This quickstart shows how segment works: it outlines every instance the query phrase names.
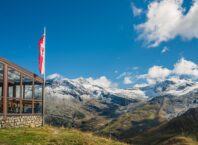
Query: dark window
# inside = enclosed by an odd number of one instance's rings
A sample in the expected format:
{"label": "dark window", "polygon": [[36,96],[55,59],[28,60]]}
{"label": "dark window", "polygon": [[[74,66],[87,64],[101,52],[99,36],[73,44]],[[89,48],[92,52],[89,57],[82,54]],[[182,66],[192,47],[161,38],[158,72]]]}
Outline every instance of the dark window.
{"label": "dark window", "polygon": [[35,106],[34,109],[34,113],[42,113],[42,101],[35,101],[34,106]]}
{"label": "dark window", "polygon": [[36,81],[35,84],[35,90],[34,99],[37,100],[42,100],[42,84]]}
{"label": "dark window", "polygon": [[32,79],[31,79],[28,77],[23,77],[22,82],[23,80],[23,89],[24,87],[23,99],[29,99],[27,100],[32,99],[32,83],[33,85]]}
{"label": "dark window", "polygon": [[15,70],[15,69],[8,67],[8,96],[7,103],[8,113],[20,113],[20,97],[18,97],[18,93],[20,93],[20,87],[16,87],[20,85],[20,73]]}
{"label": "dark window", "polygon": [[24,113],[31,114],[32,112],[32,101],[23,100],[23,109],[22,113],[23,113],[26,114]]}
{"label": "dark window", "polygon": [[34,94],[35,92],[34,97],[34,112],[37,113],[42,113],[42,99],[43,87],[42,89],[43,85],[44,84],[38,83],[40,82],[35,81],[35,89],[34,87],[35,91]]}
{"label": "dark window", "polygon": [[33,100],[32,93],[32,86],[33,82],[32,79],[26,76],[25,75],[22,79],[23,85],[23,102],[22,100],[23,108],[22,113],[28,113],[28,114],[32,113],[32,98]]}

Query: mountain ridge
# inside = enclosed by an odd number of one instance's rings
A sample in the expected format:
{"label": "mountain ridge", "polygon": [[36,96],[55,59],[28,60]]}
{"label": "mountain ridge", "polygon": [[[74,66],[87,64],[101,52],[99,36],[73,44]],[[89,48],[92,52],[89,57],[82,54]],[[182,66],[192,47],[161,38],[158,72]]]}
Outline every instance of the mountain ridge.
{"label": "mountain ridge", "polygon": [[125,89],[106,86],[101,86],[92,80],[83,78],[69,79],[57,74],[48,78],[46,82],[46,102],[47,115],[46,122],[52,125],[78,128],[84,131],[92,131],[97,133],[97,134],[109,136],[122,140],[129,139],[158,126],[159,125],[169,121],[183,114],[189,109],[198,107],[198,83],[191,80],[174,78],[175,79],[168,79],[145,86]]}

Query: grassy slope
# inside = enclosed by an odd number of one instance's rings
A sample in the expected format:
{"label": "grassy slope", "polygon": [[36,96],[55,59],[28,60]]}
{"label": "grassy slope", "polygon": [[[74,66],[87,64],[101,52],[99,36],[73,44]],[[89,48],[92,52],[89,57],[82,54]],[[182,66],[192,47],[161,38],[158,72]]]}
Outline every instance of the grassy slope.
{"label": "grassy slope", "polygon": [[122,116],[106,125],[104,128],[103,127],[99,133],[99,134],[108,135],[110,131],[112,135],[117,138],[122,140],[126,140],[129,138],[134,137],[140,133],[145,132],[145,130],[149,129],[160,124],[160,123],[164,121],[162,115],[162,114],[159,110],[159,106],[151,105],[143,105],[142,107],[138,108],[133,111],[122,115]]}
{"label": "grassy slope", "polygon": [[198,145],[198,108],[196,109],[191,109],[181,116],[175,118],[167,123],[162,124],[152,129],[151,129],[144,133],[139,135],[134,138],[131,138],[130,141],[131,143],[141,145],[178,145]]}
{"label": "grassy slope", "polygon": [[159,144],[164,145],[197,145],[198,143],[198,142],[197,142],[191,138],[190,137],[178,136],[176,137],[174,137],[167,140]]}
{"label": "grassy slope", "polygon": [[25,144],[32,145],[30,144],[49,145],[61,144],[68,145],[124,145],[124,143],[122,143],[115,141],[95,136],[90,133],[83,133],[79,131],[75,130],[59,128],[52,127],[46,126],[47,127],[37,128],[27,128],[7,129],[0,129],[0,144],[7,145],[27,145]]}

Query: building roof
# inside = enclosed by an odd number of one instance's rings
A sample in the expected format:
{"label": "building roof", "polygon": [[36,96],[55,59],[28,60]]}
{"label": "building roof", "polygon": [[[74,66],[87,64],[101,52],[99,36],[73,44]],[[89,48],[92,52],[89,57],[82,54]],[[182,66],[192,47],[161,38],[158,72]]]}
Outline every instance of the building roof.
{"label": "building roof", "polygon": [[30,77],[31,78],[35,78],[35,80],[41,83],[45,82],[44,81],[43,78],[42,78],[35,74],[17,65],[9,61],[4,58],[0,57],[0,63],[7,64],[9,67],[13,68],[24,75]]}

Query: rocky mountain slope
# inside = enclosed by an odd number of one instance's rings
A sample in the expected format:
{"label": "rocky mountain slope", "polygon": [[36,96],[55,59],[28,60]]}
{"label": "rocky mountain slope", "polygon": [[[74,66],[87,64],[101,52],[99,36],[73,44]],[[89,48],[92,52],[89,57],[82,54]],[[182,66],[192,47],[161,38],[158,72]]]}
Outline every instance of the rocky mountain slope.
{"label": "rocky mountain slope", "polygon": [[46,112],[47,116],[46,121],[50,124],[60,126],[80,128],[82,130],[94,131],[100,134],[117,138],[117,139],[126,140],[133,138],[161,124],[165,123],[174,118],[181,115],[190,108],[198,107],[198,83],[187,79],[168,79],[148,86],[124,89],[106,87],[93,83],[88,79],[80,78],[71,80],[63,77],[57,74],[55,74],[48,77],[46,89],[47,95],[46,102],[47,100]]}
{"label": "rocky mountain slope", "polygon": [[[82,128],[86,130],[92,129],[97,129],[105,124],[109,121],[119,116],[124,113],[129,105],[136,106],[146,101],[148,99],[141,90],[129,90],[114,88],[106,88],[93,83],[86,79],[81,78],[72,80],[63,77],[57,74],[55,74],[48,77],[46,84],[46,95],[47,107],[46,105],[47,120],[50,124],[69,127],[78,127]],[[89,124],[95,124],[94,127]]]}
{"label": "rocky mountain slope", "polygon": [[166,118],[171,119],[183,113],[189,109],[192,108],[198,107],[198,84],[197,82],[193,82],[189,80],[173,80],[175,81],[166,80],[166,81],[156,84],[153,90],[162,90],[157,92],[161,95],[158,95],[149,99],[148,103],[153,104],[157,104],[161,106],[160,110],[164,112],[167,114]]}
{"label": "rocky mountain slope", "polygon": [[[176,81],[165,80],[167,81],[157,83],[154,85],[144,87],[140,88],[145,94],[153,94],[149,96],[147,101],[135,107],[135,108],[129,105],[127,109],[127,112],[112,121],[104,126],[102,128],[99,132],[101,134],[110,134],[116,138],[126,140],[130,138],[134,137],[148,130],[172,119],[182,114],[189,109],[192,108],[198,107],[198,103],[197,100],[198,96],[197,91],[197,83],[194,83],[188,80],[183,80],[178,82]],[[173,94],[173,92],[177,91],[179,92],[177,94]]]}

